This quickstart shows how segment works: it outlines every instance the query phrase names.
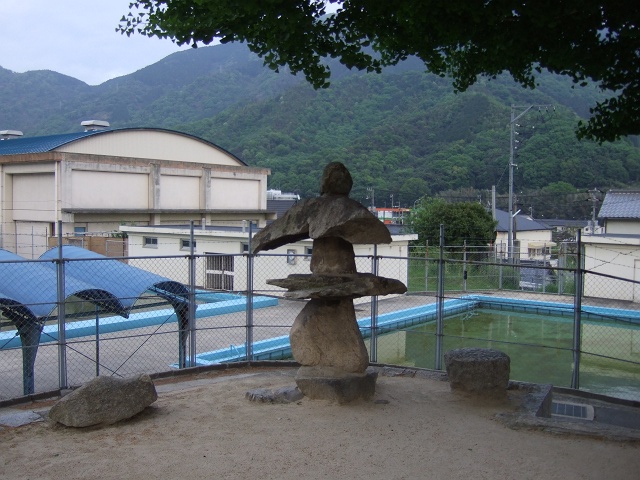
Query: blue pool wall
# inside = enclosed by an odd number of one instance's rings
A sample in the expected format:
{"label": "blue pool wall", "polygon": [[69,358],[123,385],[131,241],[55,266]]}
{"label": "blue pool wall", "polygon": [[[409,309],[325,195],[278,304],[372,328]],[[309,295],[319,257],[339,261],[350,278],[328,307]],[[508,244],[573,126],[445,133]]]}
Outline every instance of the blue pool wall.
{"label": "blue pool wall", "polygon": [[[177,317],[173,308],[134,313],[127,318],[118,316],[99,318],[98,327],[98,334],[104,334],[158,325],[177,321]],[[246,310],[246,297],[234,294],[207,292],[203,293],[197,292],[198,301],[208,301],[213,303],[198,304],[195,313],[195,318],[202,318],[244,311]],[[96,335],[96,319],[68,323],[65,329],[65,339]],[[16,330],[10,331],[0,332],[0,349],[21,348],[21,342]],[[58,338],[58,325],[46,325],[41,334],[40,343],[56,342]],[[273,297],[253,296],[253,308],[263,308],[278,305],[278,299]]]}
{"label": "blue pool wall", "polygon": [[[528,300],[482,295],[468,295],[455,299],[451,299],[443,301],[443,316],[450,316],[479,308],[485,308],[543,315],[566,316],[568,321],[573,321],[574,305],[565,303]],[[383,334],[436,320],[438,304],[435,303],[379,315],[377,320],[378,334]],[[252,345],[254,360],[273,360],[290,359],[292,355],[289,336],[285,335],[256,342]],[[227,348],[196,354],[196,365],[208,365],[246,360],[246,344],[231,345]],[[640,327],[640,311],[590,306],[582,306],[581,315],[582,320],[609,318],[617,320],[625,320]],[[371,316],[357,320],[364,339],[370,337]],[[176,363],[171,367],[177,367]]]}

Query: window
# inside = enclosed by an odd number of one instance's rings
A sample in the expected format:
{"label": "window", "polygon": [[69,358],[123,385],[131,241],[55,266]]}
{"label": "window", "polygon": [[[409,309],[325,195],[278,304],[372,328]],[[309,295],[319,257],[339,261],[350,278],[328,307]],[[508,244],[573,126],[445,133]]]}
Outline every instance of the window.
{"label": "window", "polygon": [[247,254],[245,253],[249,253],[249,244],[247,243],[242,243],[241,246],[241,252]]}
{"label": "window", "polygon": [[233,291],[234,285],[234,257],[230,255],[206,253],[206,267],[205,288],[220,290]]}
{"label": "window", "polygon": [[144,237],[143,240],[143,247],[146,248],[158,248],[158,238],[156,237]]}
{"label": "window", "polygon": [[82,226],[74,226],[74,235],[77,236],[83,236],[86,232],[87,231],[86,227]]}
{"label": "window", "polygon": [[[191,241],[188,239],[181,239],[180,242],[180,250],[186,250],[190,251],[191,247]],[[193,248],[195,252],[196,249],[196,242],[194,241],[193,244]]]}
{"label": "window", "polygon": [[297,253],[295,249],[287,249],[287,263],[291,265],[294,265],[296,262],[296,256],[295,258],[296,253]]}
{"label": "window", "polygon": [[311,247],[305,247],[305,253],[304,260],[309,261],[310,261],[312,254],[313,248]]}

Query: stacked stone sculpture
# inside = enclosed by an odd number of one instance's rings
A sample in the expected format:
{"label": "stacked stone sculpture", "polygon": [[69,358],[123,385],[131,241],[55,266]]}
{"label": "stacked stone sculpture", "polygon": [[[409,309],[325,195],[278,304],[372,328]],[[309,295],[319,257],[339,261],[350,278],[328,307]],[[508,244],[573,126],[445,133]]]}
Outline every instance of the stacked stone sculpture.
{"label": "stacked stone sculpture", "polygon": [[353,244],[370,244],[391,243],[391,236],[386,226],[362,205],[348,197],[353,183],[350,173],[342,163],[332,161],[324,170],[321,186],[321,196],[303,201],[292,207],[286,214],[263,229],[253,238],[253,252],[272,249],[307,238],[314,239],[310,266],[311,274],[294,274],[285,279],[266,280],[269,284],[286,288],[285,298],[310,299],[296,318],[290,332],[290,339],[293,356],[301,366],[296,375],[297,387],[309,398],[330,400],[345,403],[355,400],[371,398],[375,391],[376,373],[368,370],[369,362],[368,353],[356,320],[353,299],[357,297],[406,293],[406,286],[398,280],[357,272]]}

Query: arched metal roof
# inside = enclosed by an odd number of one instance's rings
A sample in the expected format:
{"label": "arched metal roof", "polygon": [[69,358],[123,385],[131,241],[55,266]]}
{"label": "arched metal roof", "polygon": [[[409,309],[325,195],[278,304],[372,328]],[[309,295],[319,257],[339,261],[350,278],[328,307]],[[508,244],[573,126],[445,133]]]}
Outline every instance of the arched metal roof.
{"label": "arched metal roof", "polygon": [[82,138],[100,133],[100,131],[88,131],[81,132],[43,136],[18,138],[0,141],[0,155],[10,155],[34,153],[42,153],[51,151],[63,145]]}
{"label": "arched metal roof", "polygon": [[[65,261],[65,297],[76,296],[98,305],[105,310],[126,317],[138,298],[146,291],[151,291],[169,301],[174,307],[187,302],[188,288],[182,284],[161,276],[84,249],[72,246],[62,246],[62,254]],[[40,257],[40,261],[29,261],[4,249],[0,251],[0,307],[7,316],[26,320],[37,321],[50,315],[57,303],[57,267],[54,261],[59,258],[58,246],[46,252]]]}
{"label": "arched metal roof", "polygon": [[106,135],[126,131],[155,131],[171,133],[187,137],[210,146],[227,154],[242,165],[246,166],[247,164],[237,156],[225,149],[209,141],[190,134],[174,130],[159,128],[151,128],[131,127],[127,128],[112,129],[89,131],[33,137],[23,137],[0,141],[0,155],[13,155],[50,152],[65,145],[89,136],[98,135]]}

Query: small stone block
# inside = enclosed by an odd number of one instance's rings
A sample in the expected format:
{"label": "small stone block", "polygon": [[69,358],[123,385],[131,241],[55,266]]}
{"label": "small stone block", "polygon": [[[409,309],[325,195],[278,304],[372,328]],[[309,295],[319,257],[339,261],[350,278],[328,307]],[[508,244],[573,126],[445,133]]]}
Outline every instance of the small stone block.
{"label": "small stone block", "polygon": [[510,357],[503,352],[497,350],[481,348],[463,348],[449,351],[445,353],[444,358],[451,389],[480,394],[493,395],[505,395],[509,383],[510,365]]}

